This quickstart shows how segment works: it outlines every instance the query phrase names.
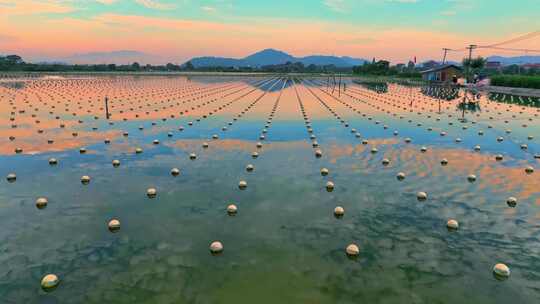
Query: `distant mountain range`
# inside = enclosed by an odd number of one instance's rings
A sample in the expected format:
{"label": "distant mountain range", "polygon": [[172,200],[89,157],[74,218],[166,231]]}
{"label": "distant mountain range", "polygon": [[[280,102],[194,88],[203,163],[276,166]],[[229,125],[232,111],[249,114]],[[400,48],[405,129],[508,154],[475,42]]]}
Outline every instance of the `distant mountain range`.
{"label": "distant mountain range", "polygon": [[523,56],[509,57],[495,56],[491,56],[487,58],[490,62],[494,61],[499,62],[503,65],[507,65],[518,64],[518,65],[530,63],[540,63],[540,56]]}
{"label": "distant mountain range", "polygon": [[141,64],[163,64],[167,62],[159,56],[142,52],[130,50],[117,50],[119,51],[101,52],[93,52],[77,54],[65,57],[54,58],[50,58],[34,60],[34,62],[62,63],[69,64],[114,64],[121,65],[130,64],[137,62]]}
{"label": "distant mountain range", "polygon": [[217,66],[226,67],[259,67],[267,65],[271,65],[300,62],[306,66],[312,64],[321,66],[324,65],[334,65],[337,67],[350,67],[363,64],[366,60],[362,59],[343,56],[344,57],[316,55],[301,57],[295,57],[282,51],[271,49],[266,49],[243,58],[209,57],[197,57],[190,60],[194,67],[213,67]]}

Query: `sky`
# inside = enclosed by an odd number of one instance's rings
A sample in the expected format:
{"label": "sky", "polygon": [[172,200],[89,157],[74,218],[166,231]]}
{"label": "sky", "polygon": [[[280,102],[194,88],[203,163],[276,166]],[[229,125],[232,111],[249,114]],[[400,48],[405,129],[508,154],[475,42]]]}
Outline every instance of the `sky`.
{"label": "sky", "polygon": [[[0,0],[0,54],[18,54],[28,61],[47,60],[67,57],[74,54],[123,50],[133,50],[151,54],[150,63],[182,63],[195,56],[222,56],[239,58],[266,48],[280,49],[297,57],[316,54],[386,59],[395,63],[408,61],[416,57],[418,61],[430,59],[442,60],[443,47],[461,49],[469,44],[488,45],[540,30],[540,0],[274,0],[268,1],[250,0]],[[505,47],[540,49],[540,36]],[[481,48],[474,53],[485,56],[495,54],[507,56],[530,55],[524,52],[494,51]],[[466,52],[449,52],[449,59],[461,61]]]}

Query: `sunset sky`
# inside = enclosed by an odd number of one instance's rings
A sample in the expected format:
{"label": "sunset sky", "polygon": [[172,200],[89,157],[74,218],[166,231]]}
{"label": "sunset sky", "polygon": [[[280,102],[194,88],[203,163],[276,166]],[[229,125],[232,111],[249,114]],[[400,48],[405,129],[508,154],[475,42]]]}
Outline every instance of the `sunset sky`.
{"label": "sunset sky", "polygon": [[[64,57],[77,53],[135,50],[159,56],[159,61],[181,63],[194,56],[217,56],[242,57],[265,48],[279,49],[296,56],[316,54],[350,56],[369,59],[373,57],[389,59],[393,62],[405,62],[417,55],[418,60],[441,59],[443,47],[462,48],[471,43],[487,45],[540,30],[540,0],[280,0],[265,1],[247,0],[31,0],[0,0],[0,54],[16,53],[28,60],[45,60]],[[506,47],[540,49],[540,36],[526,41],[510,45]],[[487,55],[496,54],[508,56],[526,55],[520,52],[478,50],[478,54]],[[466,53],[456,52],[449,55],[449,59],[460,60]]]}

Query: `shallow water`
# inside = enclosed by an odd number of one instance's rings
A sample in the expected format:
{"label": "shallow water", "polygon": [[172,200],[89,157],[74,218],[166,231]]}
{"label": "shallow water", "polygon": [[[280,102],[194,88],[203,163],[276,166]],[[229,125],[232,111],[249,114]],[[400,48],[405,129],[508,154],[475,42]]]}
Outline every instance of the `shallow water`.
{"label": "shallow water", "polygon": [[[440,102],[417,89],[390,84],[382,91],[349,82],[341,92],[326,85],[326,79],[293,80],[276,77],[134,77],[122,76],[32,80],[0,85],[0,175],[17,174],[16,182],[0,181],[0,294],[3,303],[502,303],[536,303],[540,302],[540,162],[533,157],[540,152],[539,108],[525,104],[499,103],[483,95],[479,111],[462,113],[455,100]],[[45,293],[39,286],[42,276],[54,272],[62,280],[56,289]],[[510,279],[499,281],[491,274],[495,263],[504,263],[512,269]],[[324,155],[316,158],[301,106]],[[224,253],[212,256],[208,247],[215,239],[224,243]],[[348,258],[344,248],[352,242],[360,247],[359,258]],[[111,234],[106,225],[111,218],[120,219],[121,230]],[[448,231],[445,224],[450,217],[460,221],[458,231]],[[49,198],[46,209],[35,208],[37,197]],[[226,208],[231,203],[238,205],[238,215],[227,216]],[[345,207],[344,218],[333,217],[335,206]],[[418,191],[425,191],[429,198],[422,203],[415,198]],[[514,209],[505,204],[510,195],[519,201]],[[146,189],[157,188],[157,197],[147,198]],[[88,186],[79,182],[83,174],[92,177]],[[104,97],[108,98],[110,117],[106,120]],[[327,180],[335,183],[334,192],[325,190]],[[245,191],[238,188],[240,179],[249,183]],[[169,173],[174,166],[182,171],[178,177]],[[51,156],[59,160],[54,167],[47,162]],[[329,168],[329,176],[320,176],[322,167]],[[396,173],[405,172],[405,180],[397,181]],[[466,181],[469,174],[477,175],[476,182]],[[119,159],[122,164],[115,169],[110,162]],[[527,175],[525,167],[532,166],[536,172]],[[253,173],[245,170],[247,164],[255,165]],[[196,153],[197,160],[189,160],[189,153]],[[255,160],[250,154],[256,150],[260,155]],[[505,158],[496,162],[497,153]],[[449,165],[439,164],[444,157]],[[134,153],[139,146],[144,153]],[[390,165],[381,164],[386,157]]]}

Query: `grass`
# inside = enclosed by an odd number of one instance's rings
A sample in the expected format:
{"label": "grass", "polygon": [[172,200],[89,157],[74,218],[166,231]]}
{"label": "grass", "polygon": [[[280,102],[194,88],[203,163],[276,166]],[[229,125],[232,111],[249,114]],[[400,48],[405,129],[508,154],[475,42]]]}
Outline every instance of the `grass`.
{"label": "grass", "polygon": [[509,75],[499,75],[491,77],[491,84],[495,86],[517,87],[518,88],[527,88],[540,89],[540,76],[531,76]]}

